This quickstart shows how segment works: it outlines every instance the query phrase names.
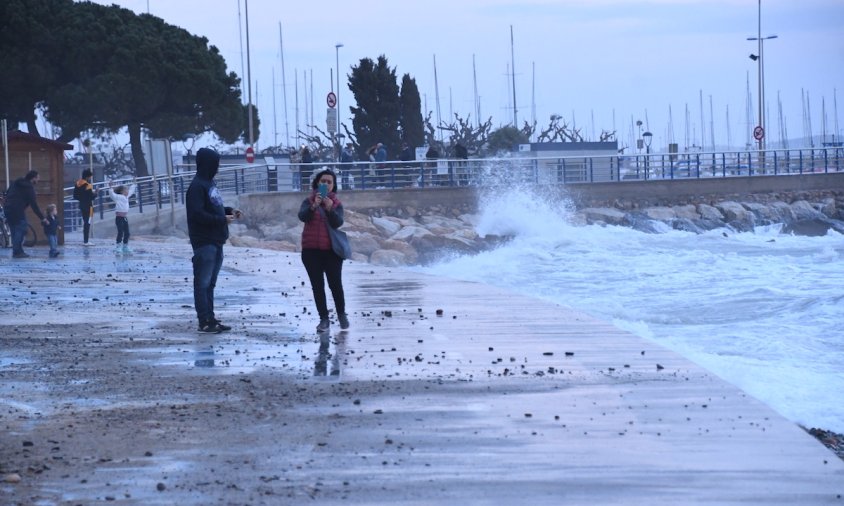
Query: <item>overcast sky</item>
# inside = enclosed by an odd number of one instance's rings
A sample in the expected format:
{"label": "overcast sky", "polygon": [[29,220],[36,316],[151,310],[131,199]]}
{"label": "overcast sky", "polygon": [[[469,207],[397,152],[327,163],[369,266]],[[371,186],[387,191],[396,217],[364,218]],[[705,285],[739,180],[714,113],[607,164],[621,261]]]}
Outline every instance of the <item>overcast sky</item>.
{"label": "overcast sky", "polygon": [[[716,146],[743,147],[758,119],[757,64],[747,56],[758,51],[757,43],[745,40],[758,35],[758,0],[409,0],[402,3],[384,0],[282,2],[271,0],[97,0],[154,15],[205,38],[220,50],[230,70],[246,78],[246,5],[248,1],[249,39],[253,101],[260,109],[262,136],[256,147],[296,143],[297,105],[299,127],[305,129],[305,109],[313,107],[315,123],[325,129],[326,94],[332,89],[330,77],[339,54],[341,119],[351,127],[347,110],[352,98],[344,78],[361,59],[385,55],[400,80],[406,72],[416,79],[424,109],[447,120],[455,114],[476,118],[473,61],[482,120],[491,116],[495,127],[513,123],[513,67],[515,71],[515,100],[519,125],[535,117],[539,128],[547,125],[551,114],[559,114],[592,141],[603,130],[617,130],[620,145],[629,145],[639,134],[631,134],[631,121],[641,120],[654,135],[654,148],[661,149],[672,136],[682,149],[689,144],[710,146],[713,131]],[[844,130],[844,0],[762,0],[761,36],[778,35],[764,44],[766,131],[769,142],[780,138],[778,94],[788,137],[797,138],[807,133],[801,89],[808,94],[812,133],[821,136],[825,109],[827,135]],[[282,33],[285,76],[281,74],[280,26]],[[747,109],[748,79],[752,102],[749,124]],[[514,35],[512,60],[510,26]],[[435,57],[438,88],[434,79]]]}

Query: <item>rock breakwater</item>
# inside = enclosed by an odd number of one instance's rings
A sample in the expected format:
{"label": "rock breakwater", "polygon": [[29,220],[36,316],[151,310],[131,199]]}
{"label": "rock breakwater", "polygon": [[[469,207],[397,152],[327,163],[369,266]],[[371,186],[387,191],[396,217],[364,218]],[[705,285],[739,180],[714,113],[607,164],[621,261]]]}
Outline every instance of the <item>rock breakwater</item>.
{"label": "rock breakwater", "polygon": [[[689,201],[646,206],[634,201],[616,201],[604,206],[586,207],[574,210],[566,219],[574,225],[625,226],[649,233],[658,233],[672,229],[698,233],[719,229],[731,232],[752,232],[756,227],[782,224],[781,233],[812,236],[844,232],[844,192],[828,192],[755,195],[744,201],[726,200]],[[388,266],[426,264],[450,256],[471,254],[493,248],[511,238],[504,236],[480,236],[476,231],[480,216],[471,204],[455,203],[420,207],[409,206],[358,210],[346,208],[344,229],[349,235],[353,250],[353,260]],[[257,247],[285,251],[300,251],[301,224],[266,208],[243,209],[251,218],[247,223],[231,227],[233,245]]]}

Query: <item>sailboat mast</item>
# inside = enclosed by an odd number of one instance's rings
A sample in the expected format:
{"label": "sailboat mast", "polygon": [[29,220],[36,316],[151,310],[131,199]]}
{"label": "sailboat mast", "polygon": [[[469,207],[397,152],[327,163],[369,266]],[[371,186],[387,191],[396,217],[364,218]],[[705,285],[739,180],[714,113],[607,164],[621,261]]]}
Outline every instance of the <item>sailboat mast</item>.
{"label": "sailboat mast", "polygon": [[294,100],[295,122],[295,128],[296,146],[298,149],[300,137],[299,116],[299,102],[298,85],[299,87],[298,78],[298,69],[294,67]]}
{"label": "sailboat mast", "polygon": [[518,128],[518,123],[516,95],[515,78],[515,72],[514,49],[514,41],[513,28],[510,24],[511,46],[511,59],[512,81],[513,103],[513,126]]}
{"label": "sailboat mast", "polygon": [[535,62],[532,62],[532,81],[531,104],[531,116],[532,124],[536,124],[536,115],[535,92]]}
{"label": "sailboat mast", "polygon": [[279,23],[279,40],[280,50],[281,70],[282,90],[284,114],[285,134],[285,146],[290,147],[290,142],[288,114],[286,88],[286,76],[284,59],[284,55],[282,35],[282,26],[280,21]]}
{"label": "sailboat mast", "polygon": [[780,148],[784,149],[788,149],[787,140],[785,132],[784,120],[782,108],[782,103],[779,89],[777,93],[778,111],[778,124],[779,128]]}
{"label": "sailboat mast", "polygon": [[726,146],[727,151],[732,150],[732,143],[731,132],[730,121],[729,104],[726,107],[726,119],[727,141],[727,148]]}
{"label": "sailboat mast", "polygon": [[273,145],[274,149],[278,144],[278,127],[277,122],[276,99],[275,69],[273,65],[272,70],[272,94],[273,112],[273,129],[274,133],[273,136],[274,138]]}
{"label": "sailboat mast", "polygon": [[442,142],[442,129],[440,128],[442,124],[441,118],[440,101],[439,96],[438,81],[436,60],[436,56],[434,53],[433,57],[434,73],[435,92],[435,96],[437,119],[437,128],[439,132],[440,142]]}
{"label": "sailboat mast", "polygon": [[709,95],[710,109],[710,129],[711,147],[711,151],[715,152],[715,144],[714,121],[714,115],[713,102],[712,95]]}
{"label": "sailboat mast", "polygon": [[476,118],[476,124],[479,129],[480,127],[480,105],[477,86],[477,77],[475,55],[472,55],[473,71],[474,100],[474,106]]}
{"label": "sailboat mast", "polygon": [[703,99],[702,88],[699,92],[700,117],[701,119],[701,150],[703,150],[705,145],[706,140],[705,131],[705,124],[703,104]]}

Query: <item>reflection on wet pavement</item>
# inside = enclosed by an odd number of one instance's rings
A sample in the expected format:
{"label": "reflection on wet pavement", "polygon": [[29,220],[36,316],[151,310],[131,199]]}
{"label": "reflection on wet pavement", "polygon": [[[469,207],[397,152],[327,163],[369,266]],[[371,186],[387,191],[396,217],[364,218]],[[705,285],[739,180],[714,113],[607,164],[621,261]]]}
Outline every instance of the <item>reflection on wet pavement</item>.
{"label": "reflection on wet pavement", "polygon": [[[330,346],[332,339],[330,332],[324,332],[319,334],[319,346],[317,355],[314,364],[314,375],[316,377],[329,375],[335,377],[339,377],[341,368],[340,365],[340,356],[345,354],[346,335],[348,331],[340,331],[334,338],[334,353],[330,353]],[[330,374],[328,371],[329,358],[331,365]]]}

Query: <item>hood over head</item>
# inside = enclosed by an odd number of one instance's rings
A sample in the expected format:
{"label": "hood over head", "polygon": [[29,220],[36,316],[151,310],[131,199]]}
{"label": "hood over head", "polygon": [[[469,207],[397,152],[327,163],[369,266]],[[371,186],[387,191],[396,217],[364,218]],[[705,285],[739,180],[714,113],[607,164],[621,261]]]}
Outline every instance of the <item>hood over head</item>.
{"label": "hood over head", "polygon": [[208,179],[213,179],[218,171],[220,163],[220,155],[214,150],[210,148],[201,148],[197,151],[196,158],[197,174],[202,177]]}

